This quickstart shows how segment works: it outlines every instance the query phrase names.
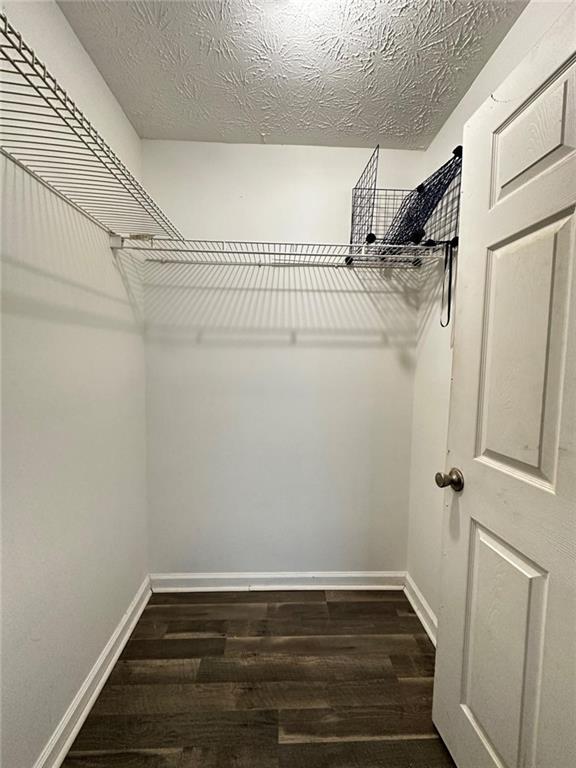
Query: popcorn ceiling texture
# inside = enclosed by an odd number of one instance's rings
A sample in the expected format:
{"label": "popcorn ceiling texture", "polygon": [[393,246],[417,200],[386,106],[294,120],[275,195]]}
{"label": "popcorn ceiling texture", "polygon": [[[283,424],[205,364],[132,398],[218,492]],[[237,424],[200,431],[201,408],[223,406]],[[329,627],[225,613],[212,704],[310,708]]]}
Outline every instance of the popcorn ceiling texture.
{"label": "popcorn ceiling texture", "polygon": [[378,142],[389,148],[425,149],[527,3],[523,0],[192,0],[181,2],[84,0],[60,0],[59,5],[142,138],[234,142],[352,146],[371,146]]}

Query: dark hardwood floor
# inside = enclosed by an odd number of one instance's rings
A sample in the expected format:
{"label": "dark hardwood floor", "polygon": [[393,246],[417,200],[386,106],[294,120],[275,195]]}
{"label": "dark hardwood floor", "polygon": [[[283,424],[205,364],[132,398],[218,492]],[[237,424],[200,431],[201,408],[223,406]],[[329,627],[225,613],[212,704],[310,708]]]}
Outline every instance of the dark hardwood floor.
{"label": "dark hardwood floor", "polygon": [[431,721],[434,649],[403,593],[392,591],[300,591],[296,592],[253,592],[154,594],[64,763],[64,768],[453,768],[453,764]]}

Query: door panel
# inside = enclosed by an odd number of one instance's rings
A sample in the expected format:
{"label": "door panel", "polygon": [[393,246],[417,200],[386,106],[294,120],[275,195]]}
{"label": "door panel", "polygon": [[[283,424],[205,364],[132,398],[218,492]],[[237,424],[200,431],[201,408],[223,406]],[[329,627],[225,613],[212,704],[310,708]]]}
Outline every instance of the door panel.
{"label": "door panel", "polygon": [[[535,721],[540,685],[541,640],[544,635],[545,616],[543,612],[548,574],[488,531],[477,525],[472,525],[471,564],[467,596],[468,619],[465,634],[465,644],[462,705],[471,724],[493,754],[501,756],[504,765],[518,765],[520,753],[528,754],[532,746],[530,736],[538,725]],[[520,651],[511,655],[502,653],[502,637],[507,637],[509,646]]]}
{"label": "door panel", "polygon": [[567,279],[570,269],[570,233],[572,216],[542,227],[503,246],[488,251],[485,295],[483,352],[480,387],[479,418],[477,455],[505,468],[513,469],[519,477],[538,478],[551,487],[555,475],[558,440],[558,409],[563,368],[564,341],[568,302]]}
{"label": "door panel", "polygon": [[461,468],[466,482],[462,494],[447,490],[443,535],[442,586],[433,717],[459,768],[574,768],[576,764],[576,253],[576,116],[574,110],[576,66],[576,7],[574,3],[531,54],[479,110],[465,127],[461,227],[447,468]]}
{"label": "door panel", "polygon": [[576,143],[575,76],[573,71],[564,77],[560,76],[552,87],[548,87],[521,106],[505,123],[494,131],[494,183],[492,199],[493,203],[520,187],[575,149]]}

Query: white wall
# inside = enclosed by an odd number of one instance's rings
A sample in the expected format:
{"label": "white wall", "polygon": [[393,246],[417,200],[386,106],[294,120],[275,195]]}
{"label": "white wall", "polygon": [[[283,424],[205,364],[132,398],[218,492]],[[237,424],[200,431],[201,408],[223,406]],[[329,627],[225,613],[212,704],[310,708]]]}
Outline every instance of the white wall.
{"label": "white wall", "polygon": [[403,570],[405,561],[407,492],[405,483],[409,449],[412,370],[391,350],[286,346],[238,346],[214,347],[165,341],[148,344],[149,487],[151,559],[152,572],[243,572]]}
{"label": "white wall", "polygon": [[[0,763],[7,768],[32,768],[132,600],[148,571],[146,525],[144,348],[120,275],[113,262],[106,234],[9,161],[2,160],[2,444],[2,738]],[[135,175],[140,173],[140,140],[54,2],[4,2],[9,19],[23,35]]]}
{"label": "white wall", "polygon": [[[332,272],[305,276],[308,293],[295,291],[300,308],[296,323],[282,292],[291,278],[275,270],[276,290],[265,291],[266,311],[273,329],[296,328],[296,343],[277,333],[209,341],[206,327],[200,337],[184,334],[186,312],[192,317],[195,304],[205,302],[204,320],[210,327],[210,317],[228,318],[228,332],[248,314],[237,307],[254,307],[255,294],[270,277],[262,269],[248,287],[247,296],[232,295],[229,314],[208,305],[205,294],[177,293],[178,332],[157,328],[154,318],[163,316],[161,303],[171,298],[148,287],[148,307],[152,320],[147,344],[150,538],[152,572],[403,570],[405,565],[407,492],[413,359],[407,339],[415,328],[415,312],[400,293],[383,299],[376,317],[366,315],[367,325],[359,322],[367,298],[358,283],[353,288]],[[145,141],[143,147],[145,181],[158,201],[188,237],[325,242],[349,240],[351,190],[371,152],[364,150]],[[415,153],[383,153],[394,185],[415,182]],[[400,338],[383,338],[378,328],[382,312],[391,312]],[[306,334],[313,323],[323,327],[312,343]],[[203,271],[196,279],[208,285],[216,273]],[[251,278],[236,274],[237,283]],[[173,269],[172,282],[181,279]]]}
{"label": "white wall", "polygon": [[[439,611],[440,601],[441,524],[444,494],[434,486],[434,472],[445,469],[449,404],[452,357],[451,343],[452,328],[443,329],[438,326],[439,309],[437,292],[421,310],[427,317],[426,322],[422,321],[415,368],[410,485],[410,507],[407,569],[435,614]],[[567,6],[570,2],[532,0],[481,72],[425,153],[422,162],[423,177],[431,172],[449,157],[453,147],[462,143],[463,127],[467,120],[524,57]]]}
{"label": "white wall", "polygon": [[[173,220],[184,236],[193,239],[214,239],[313,242],[348,242],[350,234],[351,198],[352,189],[371,154],[371,150],[352,148],[259,145],[143,140],[144,181],[159,205]],[[387,150],[380,153],[380,168],[387,185],[393,187],[416,183],[419,175],[419,152]]]}
{"label": "white wall", "polygon": [[148,570],[146,542],[144,350],[121,277],[113,262],[106,234],[8,160],[3,162],[2,257],[3,280],[2,355],[3,529],[2,533],[3,597],[3,729],[2,764],[14,768],[31,768],[136,593]]}
{"label": "white wall", "polygon": [[140,139],[114,96],[62,13],[55,0],[3,0],[0,4],[9,21],[23,37],[27,44],[33,48],[39,58],[48,68],[128,169],[139,179],[141,175],[141,148]]}

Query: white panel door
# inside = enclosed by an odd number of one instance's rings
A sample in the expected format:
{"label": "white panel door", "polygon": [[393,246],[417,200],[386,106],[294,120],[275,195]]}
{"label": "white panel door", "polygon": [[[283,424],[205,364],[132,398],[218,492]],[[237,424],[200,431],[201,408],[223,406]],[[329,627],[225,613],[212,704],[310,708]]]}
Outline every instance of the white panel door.
{"label": "white panel door", "polygon": [[443,541],[442,604],[440,613],[434,707],[434,719],[459,768],[576,768],[576,200],[576,5],[572,5],[539,45],[472,118],[465,129],[462,212],[448,458],[448,466],[462,469],[465,485],[461,494],[447,488]]}

